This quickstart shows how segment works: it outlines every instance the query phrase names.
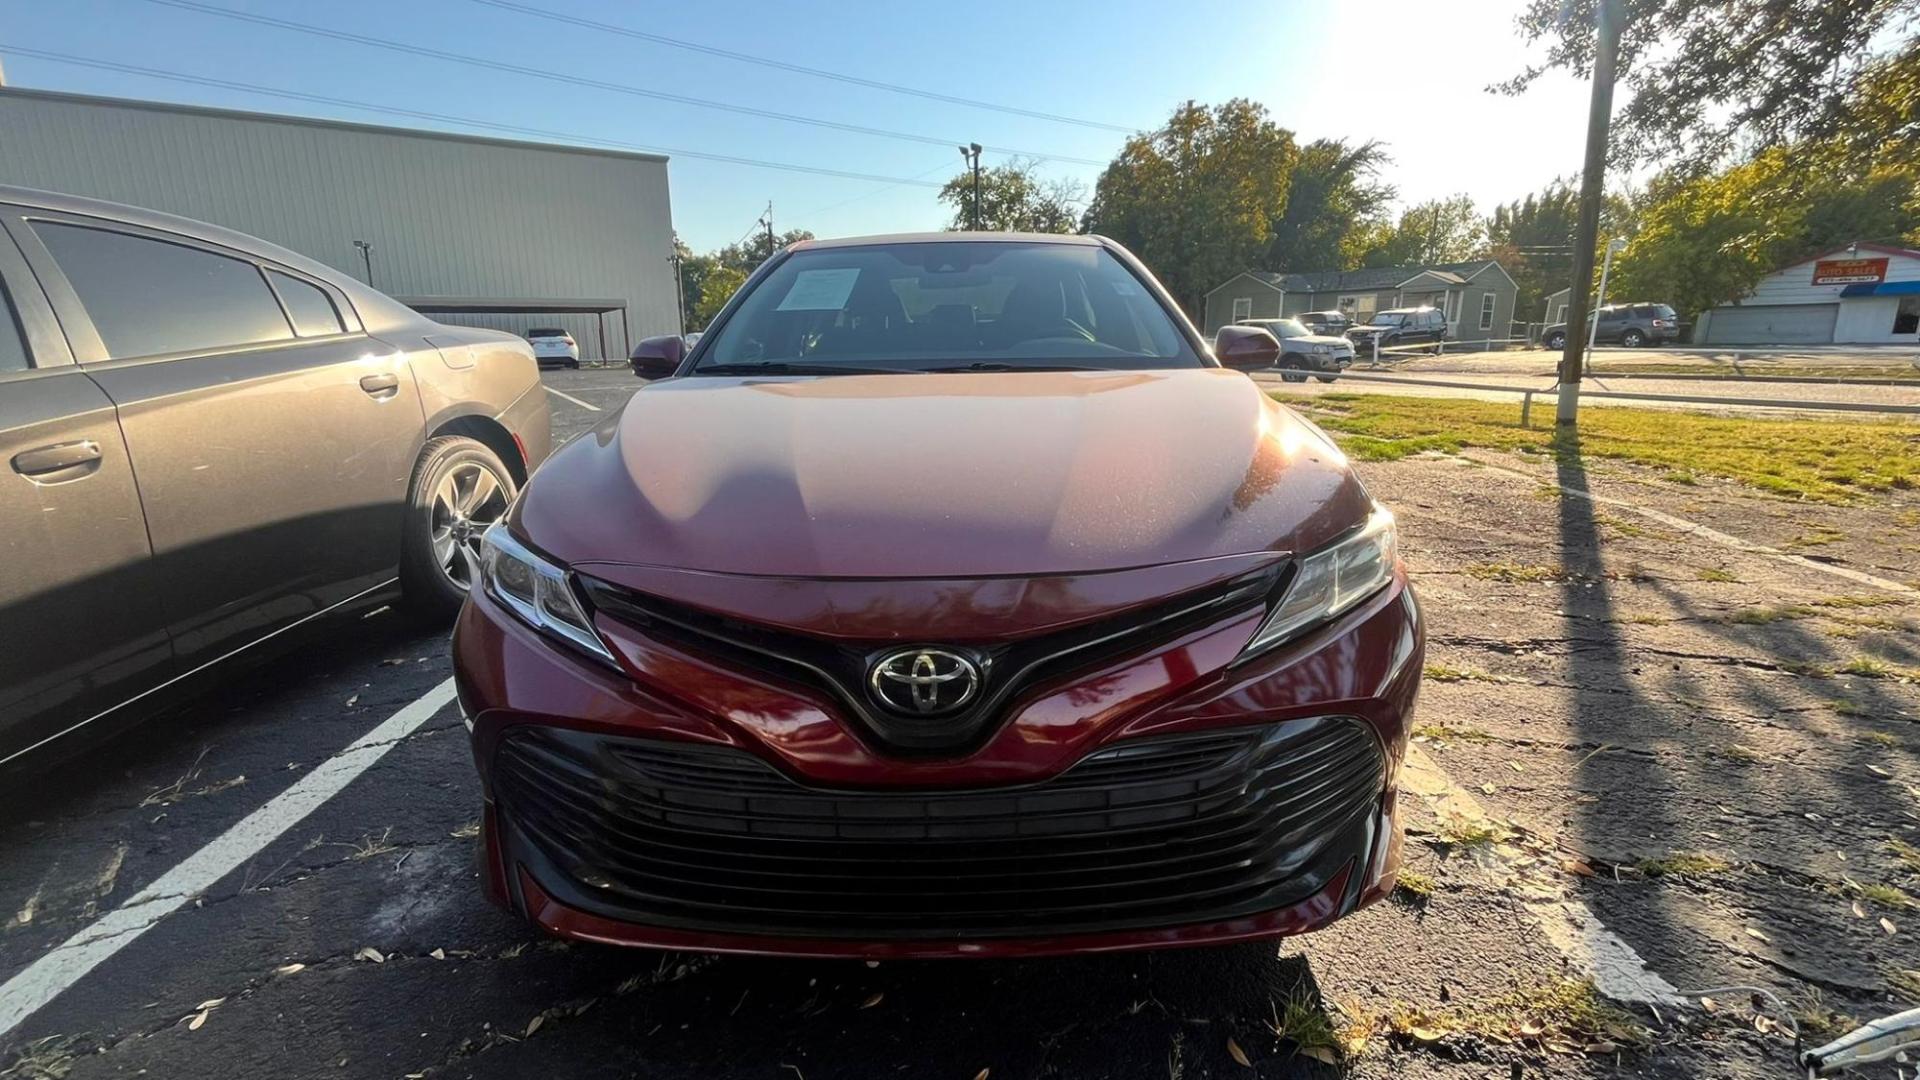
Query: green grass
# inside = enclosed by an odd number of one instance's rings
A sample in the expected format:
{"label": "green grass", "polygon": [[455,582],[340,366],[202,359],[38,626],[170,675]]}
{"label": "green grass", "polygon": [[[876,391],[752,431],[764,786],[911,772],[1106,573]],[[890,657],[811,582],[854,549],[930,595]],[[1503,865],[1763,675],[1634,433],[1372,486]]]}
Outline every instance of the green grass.
{"label": "green grass", "polygon": [[1876,883],[1854,883],[1854,891],[1862,898],[1883,907],[1905,910],[1915,906],[1914,898],[1903,890],[1891,885]]}
{"label": "green grass", "polygon": [[1403,868],[1397,875],[1395,893],[1403,899],[1421,902],[1428,901],[1438,888],[1437,880],[1428,875]]}
{"label": "green grass", "polygon": [[1815,606],[1829,608],[1852,609],[1903,605],[1908,602],[1905,598],[1887,594],[1866,594],[1864,595],[1842,595],[1817,599],[1812,602]]}
{"label": "green grass", "polygon": [[1754,607],[1738,609],[1720,618],[1719,622],[1742,625],[1765,625],[1777,622],[1807,618],[1819,613],[1807,606],[1790,604],[1767,607]]}
{"label": "green grass", "polygon": [[1454,742],[1467,741],[1478,742],[1491,740],[1492,736],[1483,730],[1477,728],[1441,723],[1424,723],[1415,726],[1411,733],[1415,737],[1421,737],[1438,742]]}
{"label": "green grass", "polygon": [[1713,568],[1699,570],[1696,574],[1697,579],[1703,582],[1728,583],[1738,583],[1741,579],[1736,575],[1723,569]]}
{"label": "green grass", "polygon": [[1703,876],[1728,872],[1734,868],[1732,863],[1711,854],[1700,852],[1677,852],[1662,858],[1647,858],[1637,863],[1635,868],[1648,877],[1674,876],[1679,877]]}
{"label": "green grass", "polygon": [[1920,488],[1920,424],[1908,422],[1736,417],[1667,410],[1605,407],[1583,410],[1577,444],[1548,423],[1522,428],[1517,403],[1357,394],[1313,399],[1313,418],[1339,440],[1352,457],[1384,462],[1430,451],[1453,453],[1469,447],[1551,455],[1564,460],[1619,460],[1659,470],[1661,475],[1715,476],[1782,497],[1837,504],[1867,502],[1888,489]]}
{"label": "green grass", "polygon": [[1920,680],[1920,669],[1908,668],[1872,657],[1864,656],[1856,656],[1851,659],[1833,668],[1834,673],[1877,679]]}
{"label": "green grass", "polygon": [[1507,681],[1496,675],[1470,668],[1460,668],[1441,663],[1433,663],[1425,666],[1423,673],[1427,679],[1438,682],[1457,682],[1472,681],[1497,683]]}
{"label": "green grass", "polygon": [[1535,583],[1557,581],[1565,577],[1565,569],[1556,565],[1522,564],[1502,562],[1469,564],[1463,568],[1463,573],[1480,580],[1491,580],[1512,583]]}
{"label": "green grass", "polygon": [[1893,837],[1888,839],[1884,845],[1885,850],[1901,863],[1909,873],[1920,873],[1920,849],[1900,837]]}
{"label": "green grass", "polygon": [[1455,814],[1448,816],[1440,822],[1435,834],[1443,843],[1455,847],[1470,849],[1489,846],[1505,838],[1505,831],[1491,822]]}

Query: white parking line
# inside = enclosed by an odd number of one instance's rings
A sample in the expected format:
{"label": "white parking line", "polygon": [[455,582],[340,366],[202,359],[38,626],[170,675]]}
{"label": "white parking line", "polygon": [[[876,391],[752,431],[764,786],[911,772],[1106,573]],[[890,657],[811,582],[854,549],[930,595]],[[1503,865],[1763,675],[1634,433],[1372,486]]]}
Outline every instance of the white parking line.
{"label": "white parking line", "polygon": [[599,407],[594,405],[549,386],[545,388],[549,393],[590,411],[601,411]]}
{"label": "white parking line", "polygon": [[[1598,992],[1616,1001],[1673,1007],[1684,1000],[1676,987],[1648,968],[1634,948],[1607,928],[1583,901],[1571,897],[1565,887],[1551,878],[1532,877],[1533,889],[1521,893],[1522,902],[1545,936],[1575,968],[1591,979]],[[1409,745],[1401,774],[1402,789],[1421,796],[1441,819],[1457,816],[1475,822],[1493,821],[1475,797],[1456,784],[1418,745]]]}
{"label": "white parking line", "polygon": [[[1910,594],[1919,591],[1902,582],[1851,568],[1815,560],[1714,529],[1686,519],[1621,499],[1600,495],[1579,487],[1563,484],[1558,487],[1564,495],[1633,512],[1664,525],[1738,551],[1769,557],[1787,564],[1816,571],[1860,584],[1889,591]],[[1538,482],[1541,478],[1524,470],[1466,454],[1470,461]]]}
{"label": "white parking line", "polygon": [[6,1034],[114,954],[248,860],[335,795],[455,698],[451,677],[406,706],[137,893],[119,907],[77,933],[0,986],[0,1037]]}

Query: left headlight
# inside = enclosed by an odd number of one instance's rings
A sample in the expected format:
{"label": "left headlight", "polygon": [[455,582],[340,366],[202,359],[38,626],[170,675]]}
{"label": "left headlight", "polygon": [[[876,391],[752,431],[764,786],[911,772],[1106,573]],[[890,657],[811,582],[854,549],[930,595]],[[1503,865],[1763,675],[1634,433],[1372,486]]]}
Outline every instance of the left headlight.
{"label": "left headlight", "polygon": [[569,579],[569,571],[532,552],[511,535],[503,520],[490,526],[482,536],[482,581],[487,593],[531,627],[560,638],[617,668],[617,661],[595,631]]}
{"label": "left headlight", "polygon": [[1275,646],[1337,617],[1391,582],[1398,553],[1394,516],[1386,508],[1376,506],[1360,530],[1300,560],[1291,584],[1241,654],[1250,655]]}

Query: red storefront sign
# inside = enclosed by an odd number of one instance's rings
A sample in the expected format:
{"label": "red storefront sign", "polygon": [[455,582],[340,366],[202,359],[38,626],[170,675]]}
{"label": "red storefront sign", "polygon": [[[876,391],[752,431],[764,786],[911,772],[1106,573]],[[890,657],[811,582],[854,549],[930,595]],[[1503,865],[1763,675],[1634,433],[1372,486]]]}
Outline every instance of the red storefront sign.
{"label": "red storefront sign", "polygon": [[1884,281],[1890,260],[1886,257],[1857,259],[1816,260],[1812,281],[1813,285],[1837,285],[1859,283],[1876,283]]}

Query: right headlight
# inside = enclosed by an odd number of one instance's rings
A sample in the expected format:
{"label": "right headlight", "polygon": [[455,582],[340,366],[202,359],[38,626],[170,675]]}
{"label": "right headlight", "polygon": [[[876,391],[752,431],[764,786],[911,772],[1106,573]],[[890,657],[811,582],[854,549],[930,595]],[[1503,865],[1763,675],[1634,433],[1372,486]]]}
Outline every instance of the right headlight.
{"label": "right headlight", "polygon": [[571,644],[616,668],[618,663],[593,628],[591,621],[573,588],[568,570],[534,553],[512,536],[503,520],[490,526],[481,539],[481,581],[488,594],[528,625]]}
{"label": "right headlight", "polygon": [[1241,654],[1246,656],[1270,648],[1334,619],[1390,583],[1398,554],[1394,517],[1386,508],[1376,506],[1360,530],[1301,559],[1290,585]]}

